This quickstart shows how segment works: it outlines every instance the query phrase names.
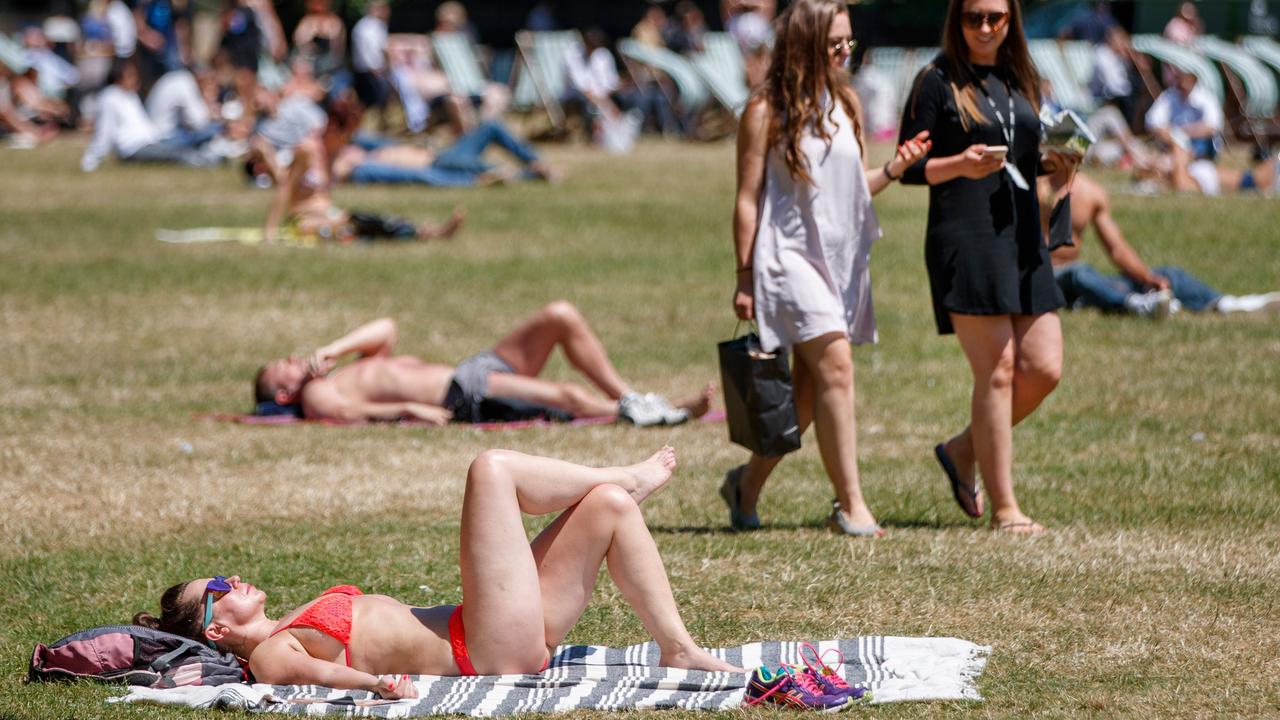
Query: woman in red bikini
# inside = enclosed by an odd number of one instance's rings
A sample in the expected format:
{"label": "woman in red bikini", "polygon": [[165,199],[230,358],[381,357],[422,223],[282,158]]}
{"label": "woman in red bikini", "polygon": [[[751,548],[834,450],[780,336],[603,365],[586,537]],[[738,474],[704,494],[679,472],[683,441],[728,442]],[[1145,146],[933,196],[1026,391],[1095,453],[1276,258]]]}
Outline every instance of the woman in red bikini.
{"label": "woman in red bikini", "polygon": [[[460,549],[463,605],[417,608],[381,595],[366,595],[352,585],[338,586],[276,621],[265,614],[266,593],[236,576],[197,579],[171,587],[161,597],[161,617],[139,612],[133,622],[201,640],[244,659],[258,683],[311,684],[372,691],[385,698],[416,697],[416,687],[403,676],[425,674],[448,676],[539,672],[547,666],[554,648],[562,642],[590,600],[600,565],[606,560],[614,582],[660,648],[662,666],[721,671],[743,671],[710,655],[695,643],[682,623],[661,558],[637,504],[666,483],[676,465],[675,450],[666,446],[645,461],[625,467],[592,468],[552,459],[499,450],[485,451],[470,465],[462,509]],[[539,515],[561,511],[561,515],[529,544],[520,513]]]}

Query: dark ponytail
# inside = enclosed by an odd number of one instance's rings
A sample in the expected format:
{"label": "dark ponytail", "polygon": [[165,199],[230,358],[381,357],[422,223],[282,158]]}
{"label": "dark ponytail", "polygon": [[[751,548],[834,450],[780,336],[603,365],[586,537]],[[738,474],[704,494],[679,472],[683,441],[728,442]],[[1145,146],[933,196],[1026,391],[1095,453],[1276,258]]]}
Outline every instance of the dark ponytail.
{"label": "dark ponytail", "polygon": [[183,582],[168,588],[163,594],[160,601],[161,614],[159,618],[146,611],[142,611],[135,614],[132,621],[136,625],[168,632],[197,640],[203,640],[202,627],[203,618],[201,612],[202,608],[200,602],[183,602],[183,593],[190,582]]}

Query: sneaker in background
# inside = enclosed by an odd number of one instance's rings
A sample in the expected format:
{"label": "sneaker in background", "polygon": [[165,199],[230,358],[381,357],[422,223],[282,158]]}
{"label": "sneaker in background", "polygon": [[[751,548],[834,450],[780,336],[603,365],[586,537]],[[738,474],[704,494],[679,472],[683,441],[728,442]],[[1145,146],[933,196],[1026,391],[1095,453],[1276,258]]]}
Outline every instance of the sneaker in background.
{"label": "sneaker in background", "polygon": [[625,422],[629,422],[639,427],[648,427],[662,425],[677,425],[685,422],[690,418],[687,410],[675,408],[663,397],[653,393],[642,394],[631,392],[620,398],[618,420]]}
{"label": "sneaker in background", "polygon": [[762,666],[752,672],[745,692],[744,703],[749,706],[767,703],[795,709],[822,712],[836,712],[846,708],[850,703],[849,697],[843,695],[835,696],[824,693],[818,683],[806,673],[790,671],[785,665],[772,672],[766,667]]}
{"label": "sneaker in background", "polygon": [[1154,290],[1143,293],[1132,293],[1125,298],[1124,303],[1126,309],[1129,313],[1143,317],[1147,317],[1155,319],[1165,319],[1172,314],[1173,297],[1171,291],[1166,290]]}

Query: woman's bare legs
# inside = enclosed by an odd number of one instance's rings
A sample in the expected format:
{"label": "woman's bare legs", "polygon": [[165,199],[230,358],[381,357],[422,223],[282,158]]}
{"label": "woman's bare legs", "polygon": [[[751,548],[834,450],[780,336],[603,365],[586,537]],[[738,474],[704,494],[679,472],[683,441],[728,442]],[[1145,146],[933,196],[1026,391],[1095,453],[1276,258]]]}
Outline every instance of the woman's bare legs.
{"label": "woman's bare legs", "polygon": [[[616,583],[663,651],[663,664],[718,669],[732,669],[696,648],[679,618],[659,555],[636,504],[665,483],[676,463],[673,449],[664,448],[644,462],[620,468],[595,468],[507,451],[486,451],[471,464],[464,501],[461,534],[461,564],[467,644],[477,669],[482,673],[531,672],[541,669],[549,650],[567,634],[589,599],[601,561],[607,559]],[[520,511],[542,514],[568,508],[531,546],[526,540]]]}
{"label": "woman's bare legs", "polygon": [[987,316],[951,314],[956,334],[970,364],[974,379],[970,426],[945,443],[945,449],[965,482],[971,482],[975,463],[981,471],[984,487],[992,501],[992,526],[1015,525],[1036,532],[1043,529],[1036,525],[1020,510],[1012,486],[1012,427],[1033,412],[1057,385],[1062,369],[1062,342],[1060,318],[1053,312],[1039,315]]}
{"label": "woman's bare legs", "polygon": [[[873,526],[875,519],[862,497],[858,472],[853,368],[850,344],[843,334],[831,333],[795,346],[796,372],[803,372],[807,386],[805,390],[805,418],[798,417],[802,433],[811,419],[815,425],[821,458],[843,512],[852,525]],[[740,501],[744,511],[753,511],[761,488],[769,473],[781,458],[759,458],[753,456],[743,477]],[[800,392],[797,392],[797,416],[801,414]]]}

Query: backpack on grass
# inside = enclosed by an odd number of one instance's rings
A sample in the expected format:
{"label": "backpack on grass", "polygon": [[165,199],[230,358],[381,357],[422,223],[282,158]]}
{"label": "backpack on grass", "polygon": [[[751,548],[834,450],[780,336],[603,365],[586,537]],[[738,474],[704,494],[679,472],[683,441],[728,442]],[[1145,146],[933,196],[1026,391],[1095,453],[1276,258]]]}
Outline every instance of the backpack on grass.
{"label": "backpack on grass", "polygon": [[137,625],[110,625],[96,627],[69,635],[49,645],[36,644],[27,674],[30,681],[76,680],[83,678],[160,688],[247,682],[247,674],[233,654],[219,652],[205,645],[177,635]]}

